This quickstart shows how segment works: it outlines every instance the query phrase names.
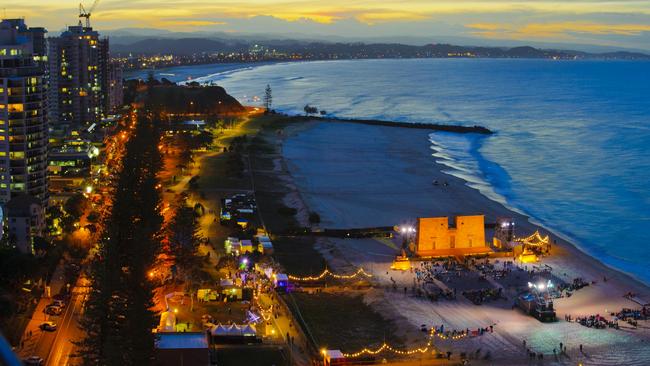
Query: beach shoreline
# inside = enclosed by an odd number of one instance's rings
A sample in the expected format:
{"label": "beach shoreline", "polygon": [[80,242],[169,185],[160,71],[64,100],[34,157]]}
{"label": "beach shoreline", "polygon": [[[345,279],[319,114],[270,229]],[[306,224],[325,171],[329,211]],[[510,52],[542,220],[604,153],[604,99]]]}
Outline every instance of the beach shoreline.
{"label": "beach shoreline", "polygon": [[[473,201],[479,201],[479,205],[492,214],[487,216],[495,216],[494,212],[500,213],[499,217],[511,217],[515,219],[519,227],[532,233],[536,230],[549,233],[553,239],[557,240],[558,247],[553,248],[553,255],[560,254],[576,257],[581,256],[582,258],[576,259],[593,266],[597,266],[600,271],[616,272],[618,276],[627,277],[624,282],[633,283],[635,287],[643,288],[646,292],[650,294],[650,284],[645,284],[641,280],[622,270],[608,265],[589,254],[587,249],[580,247],[560,232],[551,226],[543,224],[525,212],[518,212],[519,210],[487,197],[476,188],[467,185],[467,181],[445,172],[448,167],[435,161],[432,157],[430,162],[435,166],[436,170],[450,181],[461,183],[460,187],[455,185],[456,189],[464,191],[465,196],[470,196]],[[283,141],[292,138],[301,133],[307,133],[319,124],[333,122],[345,124],[358,122],[353,120],[318,118],[305,121],[305,117],[297,115],[300,125],[289,125],[285,130]],[[424,154],[428,152],[429,146],[423,139],[423,148],[419,149]],[[291,164],[286,162],[286,157],[283,156],[284,163],[289,169],[289,174],[291,177]],[[304,199],[301,199],[307,210],[310,209]],[[295,189],[300,190],[300,186],[293,183]],[[478,198],[475,193],[480,194]],[[439,178],[436,176],[431,179]],[[486,223],[495,221],[486,221]],[[296,118],[291,116],[288,118]]]}
{"label": "beach shoreline", "polygon": [[[568,299],[558,299],[555,304],[559,320],[565,315],[580,316],[618,311],[624,307],[635,308],[639,306],[623,296],[631,291],[644,299],[650,292],[650,287],[628,274],[608,266],[584,252],[579,247],[557,235],[547,228],[534,224],[529,216],[515,212],[498,202],[489,199],[462,179],[443,172],[448,167],[436,162],[432,156],[427,136],[429,132],[413,130],[409,131],[392,128],[388,133],[383,126],[358,126],[344,123],[328,124],[321,120],[306,121],[302,120],[297,124],[286,127],[279,142],[282,146],[282,153],[280,158],[300,199],[291,201],[302,212],[316,211],[325,219],[321,226],[326,227],[332,222],[324,208],[331,208],[344,201],[342,212],[353,206],[368,204],[367,197],[363,193],[355,192],[333,199],[338,193],[326,187],[314,186],[308,175],[314,172],[298,157],[301,149],[312,152],[305,159],[316,169],[328,170],[328,165],[320,166],[325,162],[312,155],[324,154],[335,161],[338,156],[333,150],[349,145],[351,141],[344,141],[336,145],[328,139],[349,134],[366,137],[371,143],[360,143],[357,153],[370,160],[384,158],[384,149],[389,154],[397,155],[392,158],[410,160],[402,166],[391,165],[391,169],[401,169],[406,172],[418,169],[418,165],[426,164],[422,172],[416,172],[414,176],[427,176],[428,185],[433,180],[446,181],[449,185],[443,190],[422,187],[431,198],[432,205],[427,211],[404,203],[404,215],[413,219],[428,212],[430,216],[453,216],[461,214],[486,214],[486,222],[494,222],[497,217],[512,217],[516,221],[519,235],[523,236],[538,230],[549,233],[557,243],[552,245],[551,256],[543,258],[542,263],[552,266],[555,273],[568,282],[573,278],[582,277],[592,285]],[[350,241],[345,244],[338,240],[318,239],[319,244],[324,254],[334,248],[345,257],[331,263],[332,267],[347,270],[355,266],[367,266],[373,261],[359,253],[366,249],[353,253],[346,249]],[[377,222],[373,225],[361,225],[376,220],[388,220],[380,213],[388,207],[375,207],[374,211],[365,207],[362,214],[374,218],[366,221],[351,219],[344,215],[340,227],[383,226],[389,222]],[[508,339],[511,347],[515,340],[535,337],[529,330],[520,328],[513,330],[509,329],[504,339]],[[504,316],[503,324],[517,324],[522,321],[531,326],[537,321],[529,317],[523,321],[519,315],[515,321],[503,309],[499,309]],[[573,331],[564,329],[582,326],[571,323],[558,322],[557,328],[568,334]],[[545,352],[551,353],[551,347],[546,340],[538,346]],[[648,339],[648,331],[638,331],[638,336],[643,340]],[[380,187],[370,186],[369,190],[378,189],[380,194],[391,194]],[[578,339],[566,339],[565,343],[577,347]],[[604,353],[607,346],[601,344],[592,348]],[[349,179],[356,174],[365,174],[362,170],[344,176]],[[393,258],[389,256],[378,261],[387,263]],[[322,143],[328,143],[327,150],[319,150]],[[408,186],[402,185],[393,189],[409,190]],[[424,318],[412,322],[411,326],[417,326]],[[396,202],[402,200],[405,196],[397,194]],[[325,141],[309,137],[317,134]],[[333,182],[342,177],[332,177]],[[419,157],[410,156],[414,151]],[[342,155],[352,153],[343,150]],[[397,164],[392,160],[385,164]],[[412,141],[421,138],[421,143]],[[510,354],[509,360],[516,359]],[[353,165],[355,161],[345,162]],[[349,187],[343,185],[342,191]],[[387,141],[389,146],[382,146]],[[642,359],[648,359],[645,354]]]}

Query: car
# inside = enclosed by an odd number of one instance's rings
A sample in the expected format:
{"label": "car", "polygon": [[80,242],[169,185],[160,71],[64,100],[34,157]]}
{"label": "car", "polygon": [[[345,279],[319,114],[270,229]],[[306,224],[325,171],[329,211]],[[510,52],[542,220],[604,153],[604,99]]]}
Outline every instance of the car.
{"label": "car", "polygon": [[59,315],[61,314],[63,309],[61,307],[54,305],[50,305],[45,309],[45,313],[49,315]]}
{"label": "car", "polygon": [[23,360],[23,364],[26,365],[33,366],[31,365],[38,366],[43,365],[44,361],[41,357],[35,356],[31,356]]}
{"label": "car", "polygon": [[44,331],[55,331],[57,328],[57,324],[51,321],[46,321],[48,322],[44,322],[39,325],[39,328]]}
{"label": "car", "polygon": [[56,299],[49,305],[52,306],[57,306],[61,308],[65,308],[65,304],[66,305],[64,301],[60,299]]}

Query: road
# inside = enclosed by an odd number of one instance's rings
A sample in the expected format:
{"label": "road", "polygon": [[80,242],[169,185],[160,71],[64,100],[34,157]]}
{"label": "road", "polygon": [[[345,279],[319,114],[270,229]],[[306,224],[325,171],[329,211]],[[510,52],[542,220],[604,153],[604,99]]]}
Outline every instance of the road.
{"label": "road", "polygon": [[85,279],[80,278],[70,297],[63,313],[59,316],[53,316],[47,315],[43,312],[43,308],[39,309],[32,321],[40,324],[42,321],[54,321],[57,325],[57,330],[52,332],[46,331],[41,331],[38,327],[31,328],[32,336],[26,335],[24,346],[21,350],[20,355],[24,358],[34,355],[41,357],[45,361],[43,365],[72,365],[80,363],[70,356],[74,353],[75,345],[71,342],[82,339],[83,333],[79,327],[79,321],[82,313],[83,301],[88,291],[88,287],[84,287]]}
{"label": "road", "polygon": [[[24,333],[19,350],[19,357],[24,358],[32,356],[39,356],[45,361],[43,365],[71,365],[80,364],[80,360],[73,357],[75,350],[74,341],[81,340],[85,333],[79,328],[79,322],[83,313],[83,304],[90,290],[88,281],[82,274],[73,287],[64,311],[60,316],[50,316],[45,314],[44,310],[53,300],[45,297],[41,298]],[[110,172],[116,171],[121,164],[121,160],[124,154],[125,144],[130,137],[130,132],[135,122],[135,116],[131,113],[120,122],[121,130],[118,130],[118,134],[107,137],[104,142],[105,146],[104,164]],[[64,263],[61,261],[52,277],[50,285],[52,294],[57,294],[65,284],[64,279]],[[111,182],[110,175],[106,172],[107,176],[103,179],[97,179],[95,188],[101,192],[110,193]],[[43,332],[38,327],[43,321],[54,321],[57,325],[57,330],[53,332]],[[101,213],[108,212],[103,208],[111,208],[111,198],[107,198],[93,208]],[[94,250],[90,250],[88,258],[92,257]],[[87,245],[93,245],[92,240],[87,240]]]}
{"label": "road", "polygon": [[88,287],[84,286],[85,279],[81,277],[71,296],[66,312],[58,324],[58,328],[54,335],[54,340],[49,348],[47,356],[43,357],[45,361],[46,366],[54,366],[59,365],[63,366],[80,364],[80,360],[73,357],[76,347],[72,342],[81,340],[84,334],[79,325],[79,322],[83,313],[85,299],[89,291]]}

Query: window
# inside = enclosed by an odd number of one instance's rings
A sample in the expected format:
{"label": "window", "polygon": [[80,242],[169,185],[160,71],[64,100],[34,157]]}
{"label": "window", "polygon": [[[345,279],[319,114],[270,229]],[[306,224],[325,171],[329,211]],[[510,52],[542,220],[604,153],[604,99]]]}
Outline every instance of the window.
{"label": "window", "polygon": [[19,103],[14,103],[16,104],[9,104],[8,106],[9,112],[23,112],[24,110],[24,105]]}

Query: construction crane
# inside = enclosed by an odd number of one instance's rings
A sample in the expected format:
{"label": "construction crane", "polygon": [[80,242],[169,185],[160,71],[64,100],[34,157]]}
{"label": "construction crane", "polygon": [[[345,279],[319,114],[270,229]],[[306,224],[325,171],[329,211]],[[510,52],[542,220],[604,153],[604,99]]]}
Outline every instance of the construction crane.
{"label": "construction crane", "polygon": [[[84,18],[85,18],[85,24],[86,28],[90,28],[90,23],[89,21],[91,14],[94,10],[98,4],[99,0],[94,0],[94,1],[92,5],[87,12],[82,3],[79,4],[79,18]],[[80,23],[81,23],[81,19],[80,19]]]}

